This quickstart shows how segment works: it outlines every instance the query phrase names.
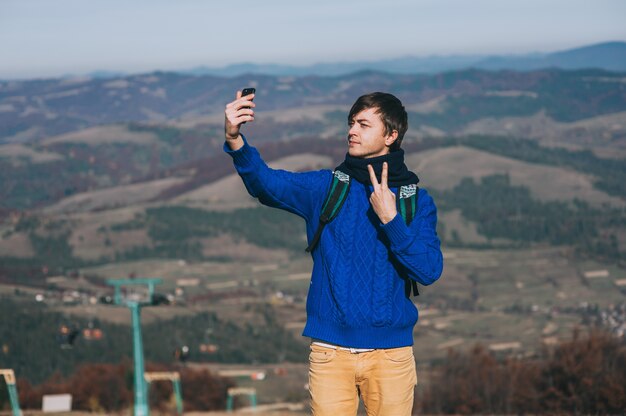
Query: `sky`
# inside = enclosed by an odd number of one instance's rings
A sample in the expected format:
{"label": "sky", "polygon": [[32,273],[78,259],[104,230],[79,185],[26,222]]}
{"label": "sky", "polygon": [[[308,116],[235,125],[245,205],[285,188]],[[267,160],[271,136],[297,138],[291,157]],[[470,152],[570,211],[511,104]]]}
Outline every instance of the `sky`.
{"label": "sky", "polygon": [[408,56],[500,54],[504,55],[557,51],[607,41],[626,41],[626,1],[622,0],[327,0],[306,1],[290,0],[240,0],[232,1],[190,0],[0,0],[0,79],[29,78],[81,74],[98,70],[132,72],[185,69],[201,66],[218,67],[241,62],[289,64],[301,66],[324,62],[369,61]]}

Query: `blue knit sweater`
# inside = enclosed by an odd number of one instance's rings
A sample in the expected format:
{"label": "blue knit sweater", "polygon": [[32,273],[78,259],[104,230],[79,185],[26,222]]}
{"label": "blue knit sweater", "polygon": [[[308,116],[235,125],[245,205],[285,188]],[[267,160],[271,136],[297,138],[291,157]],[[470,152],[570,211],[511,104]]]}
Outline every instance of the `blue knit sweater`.
{"label": "blue knit sweater", "polygon": [[[418,197],[418,212],[408,227],[400,215],[383,225],[368,202],[372,188],[353,179],[348,196],[338,216],[325,227],[318,245],[312,253],[313,269],[307,301],[307,322],[302,335],[333,344],[356,348],[394,348],[413,345],[413,328],[418,318],[418,311],[412,301],[406,297],[403,277],[411,278],[423,285],[429,285],[439,278],[443,265],[439,239],[436,233],[436,209],[432,199],[425,190],[420,189]],[[318,226],[321,209],[332,180],[332,171],[326,170],[297,173],[268,168],[254,147],[249,146],[244,137],[244,147],[232,152],[226,143],[223,148],[233,158],[236,169],[250,194],[264,204],[294,213],[305,220],[308,240],[312,239]]]}

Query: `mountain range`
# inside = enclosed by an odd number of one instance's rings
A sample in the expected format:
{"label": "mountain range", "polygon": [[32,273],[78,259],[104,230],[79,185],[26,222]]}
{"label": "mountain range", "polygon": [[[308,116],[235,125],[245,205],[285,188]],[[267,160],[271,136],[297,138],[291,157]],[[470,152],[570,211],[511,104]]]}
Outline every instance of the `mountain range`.
{"label": "mountain range", "polygon": [[[516,55],[435,55],[422,57],[412,56],[399,57],[393,59],[351,62],[332,62],[303,66],[269,64],[241,63],[220,67],[211,67],[203,66],[177,72],[195,75],[210,75],[228,77],[252,73],[279,76],[339,76],[358,71],[369,70],[401,74],[413,74],[418,73],[431,74],[446,71],[454,71],[470,68],[496,70],[528,71],[547,68],[576,69],[596,68],[611,71],[626,71],[626,41],[613,41],[584,46],[576,48],[548,53],[536,53]],[[119,73],[101,73],[93,75],[119,75]]]}
{"label": "mountain range", "polygon": [[[161,123],[173,120],[186,120],[222,113],[224,104],[232,99],[236,90],[246,86],[256,87],[258,100],[264,111],[280,111],[323,106],[329,111],[346,108],[359,95],[373,91],[387,91],[397,95],[415,115],[417,124],[453,133],[467,123],[488,116],[528,116],[544,112],[555,121],[569,122],[623,111],[626,98],[624,74],[595,69],[571,71],[552,69],[529,71],[487,70],[467,69],[434,74],[394,74],[377,71],[365,71],[339,76],[310,76],[294,77],[248,74],[236,77],[196,76],[176,73],[158,72],[107,79],[82,78],[0,82],[0,143],[24,143],[104,124],[131,122],[148,122]],[[308,126],[310,134],[314,132],[315,126]]]}

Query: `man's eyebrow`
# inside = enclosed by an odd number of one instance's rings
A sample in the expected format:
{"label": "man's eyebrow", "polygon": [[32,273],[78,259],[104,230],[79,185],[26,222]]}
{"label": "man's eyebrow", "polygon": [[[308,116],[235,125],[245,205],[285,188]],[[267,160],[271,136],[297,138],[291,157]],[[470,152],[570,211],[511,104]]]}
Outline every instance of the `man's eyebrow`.
{"label": "man's eyebrow", "polygon": [[370,121],[369,119],[365,118],[358,118],[360,119],[355,119],[355,121],[361,123],[359,122],[364,122],[364,121],[369,123]]}

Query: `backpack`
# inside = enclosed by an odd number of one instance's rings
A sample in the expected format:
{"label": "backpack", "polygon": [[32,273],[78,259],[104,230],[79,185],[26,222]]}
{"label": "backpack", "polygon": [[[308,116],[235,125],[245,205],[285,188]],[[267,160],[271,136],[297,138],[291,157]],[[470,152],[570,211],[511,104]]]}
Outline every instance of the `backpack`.
{"label": "backpack", "polygon": [[[350,175],[335,169],[333,176],[332,183],[322,208],[319,221],[319,225],[311,242],[305,251],[311,253],[318,243],[325,225],[331,222],[338,214],[342,206],[345,201],[349,191],[351,180]],[[396,200],[397,208],[407,225],[411,223],[417,211],[417,207],[419,187],[415,184],[400,186]],[[409,278],[405,278],[405,294],[409,298],[412,290],[414,296],[418,296],[419,292],[417,282]]]}

